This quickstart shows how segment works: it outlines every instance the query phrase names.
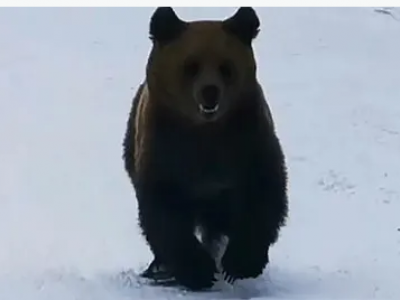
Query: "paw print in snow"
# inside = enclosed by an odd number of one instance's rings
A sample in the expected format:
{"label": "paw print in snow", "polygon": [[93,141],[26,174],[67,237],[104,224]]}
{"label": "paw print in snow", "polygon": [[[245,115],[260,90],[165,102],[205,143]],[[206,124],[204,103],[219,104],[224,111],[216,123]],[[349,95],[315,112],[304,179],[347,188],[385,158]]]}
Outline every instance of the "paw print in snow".
{"label": "paw print in snow", "polygon": [[389,204],[393,202],[393,201],[397,201],[399,200],[399,196],[397,191],[381,187],[380,189],[379,187],[379,191],[383,194],[382,201],[385,204]]}
{"label": "paw print in snow", "polygon": [[351,195],[355,193],[355,185],[351,184],[346,177],[340,175],[334,171],[330,170],[327,175],[322,178],[318,181],[318,183],[323,189],[323,190],[337,193],[340,192],[345,192]]}

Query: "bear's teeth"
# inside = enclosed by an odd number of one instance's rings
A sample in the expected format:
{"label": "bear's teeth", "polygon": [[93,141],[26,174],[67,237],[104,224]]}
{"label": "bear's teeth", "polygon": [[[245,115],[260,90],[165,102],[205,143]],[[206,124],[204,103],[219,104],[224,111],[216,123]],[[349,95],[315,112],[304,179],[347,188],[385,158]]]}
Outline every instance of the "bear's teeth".
{"label": "bear's teeth", "polygon": [[219,109],[219,105],[217,104],[214,108],[210,109],[206,108],[202,105],[200,103],[199,107],[202,112],[207,113],[214,113]]}

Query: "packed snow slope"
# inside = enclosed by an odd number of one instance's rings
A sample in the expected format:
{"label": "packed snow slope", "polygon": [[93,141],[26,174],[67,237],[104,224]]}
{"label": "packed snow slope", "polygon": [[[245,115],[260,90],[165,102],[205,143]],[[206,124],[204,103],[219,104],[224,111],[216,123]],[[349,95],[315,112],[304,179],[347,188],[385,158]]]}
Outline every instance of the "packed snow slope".
{"label": "packed snow slope", "polygon": [[[90,299],[103,300],[142,299],[177,299],[177,290],[140,286],[135,275],[150,261],[151,255],[138,230],[135,195],[123,168],[121,144],[133,94],[144,76],[144,68],[149,50],[148,21],[153,9],[3,9],[0,13],[0,289],[0,300]],[[392,10],[393,15],[375,12],[373,8],[277,9],[258,8],[263,29],[255,43],[259,77],[266,90],[288,161],[290,180],[290,219],[279,241],[272,249],[271,264],[262,279],[239,282],[233,289],[223,284],[223,291],[184,295],[189,299],[251,299],[400,299],[400,23],[394,16],[400,16],[399,10]],[[218,19],[230,16],[236,8],[181,8],[176,10],[183,19],[192,20],[202,18]]]}

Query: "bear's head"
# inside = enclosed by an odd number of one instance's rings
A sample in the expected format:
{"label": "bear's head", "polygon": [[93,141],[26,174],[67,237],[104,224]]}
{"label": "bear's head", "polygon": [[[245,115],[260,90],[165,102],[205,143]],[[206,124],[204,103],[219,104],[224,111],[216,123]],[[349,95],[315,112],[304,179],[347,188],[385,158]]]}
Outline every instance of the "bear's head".
{"label": "bear's head", "polygon": [[158,7],[150,19],[150,37],[153,43],[147,66],[147,82],[151,97],[157,99],[163,107],[181,117],[198,124],[217,120],[224,116],[231,110],[239,107],[246,99],[245,95],[257,87],[256,76],[256,64],[252,47],[252,43],[259,31],[260,22],[253,8],[247,7],[240,7],[233,16],[221,21],[197,21],[187,22],[180,19],[171,7]]}

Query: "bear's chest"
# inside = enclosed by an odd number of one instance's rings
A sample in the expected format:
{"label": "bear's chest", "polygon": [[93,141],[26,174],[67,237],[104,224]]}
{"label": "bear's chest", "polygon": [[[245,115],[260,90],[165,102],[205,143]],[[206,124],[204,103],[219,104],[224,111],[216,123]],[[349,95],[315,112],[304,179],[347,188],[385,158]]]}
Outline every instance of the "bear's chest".
{"label": "bear's chest", "polygon": [[158,176],[167,181],[181,186],[193,195],[200,199],[211,199],[215,197],[219,197],[232,191],[238,184],[245,168],[247,155],[244,145],[244,141],[241,141],[240,136],[228,135],[230,134],[207,136],[186,135],[175,131],[164,131],[157,136],[154,150],[155,164]]}
{"label": "bear's chest", "polygon": [[211,198],[214,196],[220,196],[222,193],[227,192],[235,187],[238,180],[238,163],[235,159],[235,155],[234,151],[229,151],[229,148],[227,144],[216,144],[212,145],[204,143],[191,147],[191,151],[182,151],[187,154],[180,153],[182,155],[176,158],[177,165],[182,166],[179,171],[179,177],[181,176],[187,179],[187,185],[191,187],[191,191],[200,198]]}

